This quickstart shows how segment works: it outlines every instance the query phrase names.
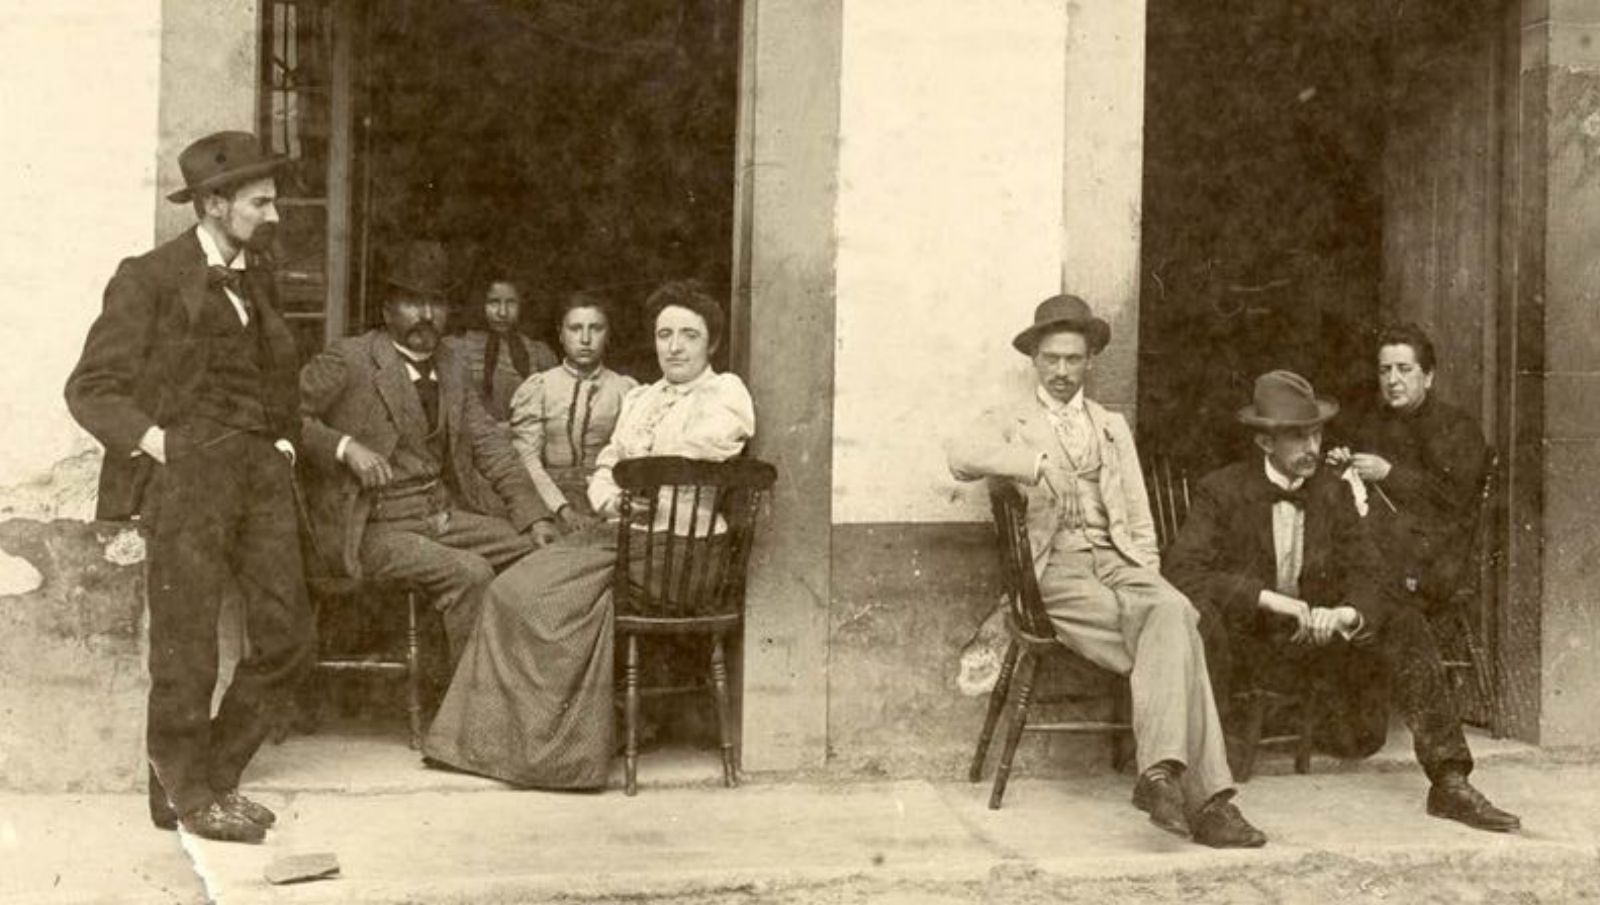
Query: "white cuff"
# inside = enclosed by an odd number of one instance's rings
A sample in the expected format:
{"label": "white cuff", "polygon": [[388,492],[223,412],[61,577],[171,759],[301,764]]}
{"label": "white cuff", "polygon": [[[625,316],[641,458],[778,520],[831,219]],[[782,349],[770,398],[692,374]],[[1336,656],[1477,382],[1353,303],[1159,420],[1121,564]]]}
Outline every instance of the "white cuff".
{"label": "white cuff", "polygon": [[352,439],[350,435],[343,435],[336,448],[335,455],[336,460],[342,463],[345,461],[345,455],[348,445]]}

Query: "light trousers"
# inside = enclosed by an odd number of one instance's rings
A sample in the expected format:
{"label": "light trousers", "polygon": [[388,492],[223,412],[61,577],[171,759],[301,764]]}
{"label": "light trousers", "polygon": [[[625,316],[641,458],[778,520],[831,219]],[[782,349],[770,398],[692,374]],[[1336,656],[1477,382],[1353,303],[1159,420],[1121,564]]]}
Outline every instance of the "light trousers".
{"label": "light trousers", "polygon": [[1219,716],[1208,674],[1197,609],[1155,569],[1137,566],[1113,547],[1089,544],[1079,532],[1059,531],[1054,538],[1047,565],[1039,579],[1041,597],[1060,641],[1089,660],[1130,679],[1132,719],[1139,770],[1168,759],[1186,765],[1182,782],[1190,807],[1198,807],[1216,794],[1233,788]]}

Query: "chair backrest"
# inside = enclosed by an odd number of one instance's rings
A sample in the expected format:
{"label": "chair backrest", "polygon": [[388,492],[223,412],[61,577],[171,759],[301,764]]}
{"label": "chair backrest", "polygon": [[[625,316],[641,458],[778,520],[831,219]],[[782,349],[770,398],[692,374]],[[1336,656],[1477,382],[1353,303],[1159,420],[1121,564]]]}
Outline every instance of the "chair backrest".
{"label": "chair backrest", "polygon": [[1165,552],[1175,540],[1190,508],[1188,479],[1181,467],[1174,467],[1170,458],[1158,455],[1148,461],[1146,482],[1157,538],[1158,551]]}
{"label": "chair backrest", "polygon": [[1457,603],[1478,603],[1465,598],[1482,598],[1481,589],[1495,585],[1494,571],[1497,567],[1496,559],[1499,551],[1490,529],[1498,513],[1499,473],[1499,455],[1492,448],[1487,454],[1484,473],[1480,483],[1469,533],[1455,554],[1459,559],[1455,585],[1447,599]]}
{"label": "chair backrest", "polygon": [[774,465],[745,457],[718,463],[677,457],[644,457],[623,461],[614,468],[614,477],[622,491],[614,594],[617,613],[658,618],[685,618],[737,614],[742,606],[745,576],[754,527],[764,497],[778,477]]}
{"label": "chair backrest", "polygon": [[1053,637],[1053,627],[1041,600],[1027,526],[1027,501],[1012,482],[995,478],[988,483],[1007,604],[1012,621],[1027,634],[1042,638]]}

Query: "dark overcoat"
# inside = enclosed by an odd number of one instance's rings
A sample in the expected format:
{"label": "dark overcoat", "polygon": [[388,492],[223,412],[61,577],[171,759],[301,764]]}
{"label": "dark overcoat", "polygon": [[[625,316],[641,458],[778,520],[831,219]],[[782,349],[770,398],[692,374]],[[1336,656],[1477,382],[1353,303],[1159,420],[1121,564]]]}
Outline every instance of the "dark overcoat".
{"label": "dark overcoat", "polygon": [[1353,451],[1379,454],[1391,464],[1390,472],[1379,485],[1389,503],[1374,499],[1369,514],[1369,527],[1395,583],[1409,583],[1431,599],[1445,599],[1456,586],[1469,553],[1489,451],[1477,423],[1467,413],[1430,395],[1415,412],[1397,412],[1387,406],[1372,406],[1350,413],[1348,442]]}
{"label": "dark overcoat", "polygon": [[[1277,568],[1272,522],[1275,488],[1267,478],[1262,458],[1251,458],[1217,470],[1198,482],[1189,514],[1164,562],[1163,574],[1188,597],[1208,601],[1235,627],[1256,627],[1260,591],[1275,588]],[[1380,586],[1380,558],[1355,507],[1351,487],[1325,467],[1307,480],[1300,597],[1314,607],[1351,605],[1363,616],[1366,627],[1375,633],[1387,618],[1389,603]]]}
{"label": "dark overcoat", "polygon": [[[207,295],[207,264],[194,227],[147,253],[121,262],[105,291],[102,311],[90,329],[80,358],[65,387],[66,404],[73,417],[106,448],[101,470],[96,518],[111,520],[128,519],[138,513],[154,462],[147,455],[137,455],[139,441],[150,427],[182,424],[191,413],[209,361],[208,338],[194,329]],[[298,446],[297,355],[293,335],[276,309],[275,281],[267,258],[247,252],[246,291],[261,321],[264,372],[263,401],[271,433]]]}

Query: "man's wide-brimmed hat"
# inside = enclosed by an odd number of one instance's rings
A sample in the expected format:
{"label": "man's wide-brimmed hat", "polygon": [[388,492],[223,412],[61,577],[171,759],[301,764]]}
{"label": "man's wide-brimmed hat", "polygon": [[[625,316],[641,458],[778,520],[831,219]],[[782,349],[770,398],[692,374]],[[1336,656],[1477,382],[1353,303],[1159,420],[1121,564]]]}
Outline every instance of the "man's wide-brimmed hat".
{"label": "man's wide-brimmed hat", "polygon": [[226,131],[208,135],[195,141],[179,154],[179,167],[186,184],[183,188],[168,195],[168,200],[177,203],[188,203],[200,192],[228,187],[273,174],[293,163],[290,159],[265,152],[256,136],[248,132]]}
{"label": "man's wide-brimmed hat", "polygon": [[393,287],[423,296],[438,297],[448,296],[457,287],[450,274],[449,259],[444,243],[432,240],[413,240],[400,244],[388,258],[384,273],[384,282]]}
{"label": "man's wide-brimmed hat", "polygon": [[1091,354],[1099,354],[1110,340],[1110,327],[1106,321],[1094,315],[1088,304],[1075,295],[1063,294],[1047,298],[1036,307],[1033,324],[1014,338],[1013,345],[1019,352],[1030,356],[1034,354],[1041,337],[1051,332],[1064,329],[1080,332],[1085,336]]}
{"label": "man's wide-brimmed hat", "polygon": [[1275,370],[1261,375],[1255,381],[1252,405],[1239,410],[1237,416],[1240,423],[1262,429],[1309,427],[1319,425],[1334,417],[1339,411],[1338,402],[1325,397],[1317,397],[1310,382],[1297,373],[1285,370]]}

